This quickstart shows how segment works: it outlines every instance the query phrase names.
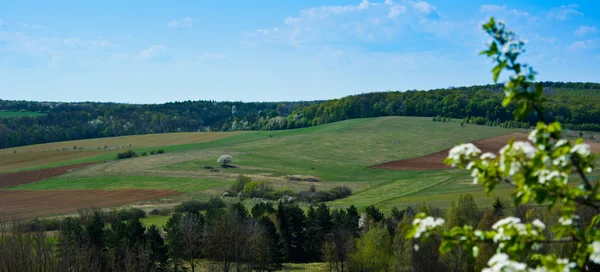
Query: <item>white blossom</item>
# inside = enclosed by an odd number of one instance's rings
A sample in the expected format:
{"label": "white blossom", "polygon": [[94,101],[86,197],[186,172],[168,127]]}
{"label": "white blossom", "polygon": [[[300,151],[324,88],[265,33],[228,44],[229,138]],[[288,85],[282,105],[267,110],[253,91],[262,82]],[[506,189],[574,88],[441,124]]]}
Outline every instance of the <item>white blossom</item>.
{"label": "white blossom", "polygon": [[535,130],[532,130],[528,136],[528,139],[533,142],[535,142],[537,137],[536,138],[538,130],[537,129],[533,129]]}
{"label": "white blossom", "polygon": [[496,157],[496,155],[495,154],[490,152],[485,152],[487,153],[483,153],[480,157],[481,160],[486,160],[495,159]]}
{"label": "white blossom", "polygon": [[591,244],[587,246],[592,248],[592,252],[589,258],[591,261],[597,264],[600,264],[600,241],[595,241]]}
{"label": "white blossom", "polygon": [[564,139],[562,139],[558,140],[555,144],[555,147],[560,147],[568,143],[568,140]]}
{"label": "white blossom", "polygon": [[414,238],[418,238],[422,236],[421,235],[427,231],[445,224],[445,220],[441,218],[434,218],[430,216],[427,217],[422,219],[418,218],[414,219],[413,222],[413,226],[416,226],[416,232],[414,236]]}
{"label": "white blossom", "polygon": [[561,216],[558,220],[559,223],[565,226],[570,226],[573,222],[574,221],[570,218],[562,217]]}
{"label": "white blossom", "polygon": [[571,150],[571,153],[576,153],[583,157],[586,157],[590,155],[591,153],[589,144],[576,144],[578,145],[574,145]]}
{"label": "white blossom", "polygon": [[535,219],[532,223],[532,225],[538,228],[543,230],[546,227],[544,223],[538,219]]}
{"label": "white blossom", "polygon": [[522,221],[518,218],[514,217],[507,217],[505,218],[500,220],[495,223],[492,227],[492,229],[497,230],[501,226],[511,224],[516,224],[521,222]]}
{"label": "white blossom", "polygon": [[[523,156],[527,159],[531,159],[535,156],[536,150],[529,142],[519,141],[513,142],[512,148],[508,145],[504,146],[500,151],[500,170],[504,171],[508,170],[509,175],[514,175],[519,171],[521,167],[521,163],[518,159],[518,157]],[[510,161],[507,170],[506,161],[508,158]]]}
{"label": "white blossom", "polygon": [[482,272],[489,272],[512,271],[523,271],[527,268],[526,264],[521,263],[510,260],[509,256],[504,253],[496,253],[488,262],[489,268],[482,269]]}
{"label": "white blossom", "polygon": [[565,155],[561,156],[560,156],[554,159],[552,162],[553,165],[563,167],[567,166],[569,158]]}
{"label": "white blossom", "polygon": [[457,166],[462,159],[469,160],[477,156],[481,153],[481,150],[471,143],[468,143],[464,144],[458,145],[452,148],[449,152],[448,158],[452,159],[453,160],[452,165],[453,167]]}
{"label": "white blossom", "polygon": [[542,170],[538,172],[538,181],[540,184],[544,184],[549,181],[555,180],[563,184],[567,184],[568,180],[568,174],[554,170],[555,171],[544,170]]}

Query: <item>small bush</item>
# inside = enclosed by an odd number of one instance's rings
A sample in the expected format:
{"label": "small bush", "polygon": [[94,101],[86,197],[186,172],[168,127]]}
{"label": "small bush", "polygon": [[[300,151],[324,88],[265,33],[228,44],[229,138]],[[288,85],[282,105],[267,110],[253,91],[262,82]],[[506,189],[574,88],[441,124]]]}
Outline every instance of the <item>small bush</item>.
{"label": "small bush", "polygon": [[155,155],[156,153],[156,151],[154,150],[152,150],[148,153],[151,155]]}
{"label": "small bush", "polygon": [[309,188],[309,191],[314,193],[315,191],[316,193],[316,186],[315,185],[311,185]]}
{"label": "small bush", "polygon": [[147,152],[143,152],[142,151],[141,156],[146,156],[149,154]]}
{"label": "small bush", "polygon": [[269,183],[265,181],[262,181],[258,182],[250,182],[245,185],[244,188],[242,192],[243,196],[248,197],[257,197],[261,198],[265,196],[265,194],[273,190]]}
{"label": "small bush", "polygon": [[154,216],[156,216],[160,214],[160,210],[155,208],[156,209],[153,209],[149,212],[147,213]]}
{"label": "small bush", "polygon": [[285,196],[289,196],[295,198],[299,197],[301,195],[300,194],[288,188],[281,188],[283,189],[278,189],[274,191],[270,191],[265,193],[263,197],[264,198],[272,200],[278,200],[284,197]]}
{"label": "small bush", "polygon": [[232,195],[236,195],[244,189],[247,183],[251,182],[251,178],[247,176],[243,175],[240,174],[236,179],[236,180],[232,185],[229,190],[229,193]]}
{"label": "small bush", "polygon": [[347,196],[352,195],[352,190],[349,188],[345,186],[341,187],[335,187],[327,191],[319,191],[310,197],[309,201],[312,202],[317,202],[317,203],[330,201],[347,197]]}
{"label": "small bush", "polygon": [[156,154],[162,154],[166,152],[162,149],[160,149],[156,151]]}
{"label": "small bush", "polygon": [[137,157],[137,153],[131,149],[126,151],[118,153],[117,155],[117,159],[124,159]]}
{"label": "small bush", "polygon": [[119,214],[121,220],[124,221],[137,218],[138,219],[147,217],[146,216],[146,212],[143,210],[139,208],[131,208],[129,209],[121,210],[118,212],[118,216]]}
{"label": "small bush", "polygon": [[211,166],[210,166],[204,166],[203,169],[207,169],[210,170],[215,168]]}
{"label": "small bush", "polygon": [[199,213],[200,211],[207,210],[215,208],[222,208],[226,206],[223,200],[219,198],[212,198],[207,202],[203,202],[195,200],[188,200],[183,202],[175,207],[175,212],[182,213]]}

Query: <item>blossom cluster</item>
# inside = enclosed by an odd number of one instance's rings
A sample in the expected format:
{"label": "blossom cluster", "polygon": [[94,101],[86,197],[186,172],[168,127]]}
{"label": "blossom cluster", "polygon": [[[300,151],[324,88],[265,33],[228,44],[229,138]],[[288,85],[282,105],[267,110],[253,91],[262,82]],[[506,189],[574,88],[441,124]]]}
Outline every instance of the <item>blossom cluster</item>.
{"label": "blossom cluster", "polygon": [[414,238],[419,238],[425,233],[427,237],[429,235],[428,231],[444,225],[445,224],[445,220],[441,218],[436,218],[430,216],[423,218],[415,218],[412,223],[415,228],[415,231]]}

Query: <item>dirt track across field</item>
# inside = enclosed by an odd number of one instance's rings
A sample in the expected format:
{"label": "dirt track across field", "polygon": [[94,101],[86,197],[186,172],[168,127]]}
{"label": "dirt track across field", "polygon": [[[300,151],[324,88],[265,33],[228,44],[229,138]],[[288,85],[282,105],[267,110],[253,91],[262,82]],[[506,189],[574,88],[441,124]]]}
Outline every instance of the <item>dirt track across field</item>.
{"label": "dirt track across field", "polygon": [[[419,157],[402,160],[393,161],[369,167],[375,169],[398,170],[437,170],[450,168],[443,163],[443,160],[448,156],[449,148],[441,151],[427,155]],[[519,141],[527,141],[527,135],[520,133],[514,133],[505,135],[476,141],[472,142],[483,152],[490,152],[497,153],[512,137]],[[600,153],[600,143],[589,143],[593,153]]]}
{"label": "dirt track across field", "polygon": [[96,163],[84,163],[82,164],[78,164],[60,167],[50,168],[38,170],[25,171],[0,174],[0,188],[5,188],[18,185],[26,184],[41,180],[55,176],[63,174],[78,168],[82,168]]}
{"label": "dirt track across field", "polygon": [[126,190],[58,190],[36,191],[17,190],[13,191],[0,191],[0,221],[15,218],[30,218],[63,214],[74,212],[81,209],[98,208],[103,208],[170,196],[180,193],[170,190],[146,190],[128,189]]}

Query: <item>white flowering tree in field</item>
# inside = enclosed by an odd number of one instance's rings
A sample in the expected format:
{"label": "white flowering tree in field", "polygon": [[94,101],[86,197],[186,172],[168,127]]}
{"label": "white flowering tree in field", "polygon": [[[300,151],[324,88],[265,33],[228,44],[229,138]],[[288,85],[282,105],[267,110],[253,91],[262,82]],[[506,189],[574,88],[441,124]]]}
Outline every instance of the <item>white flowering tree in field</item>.
{"label": "white flowering tree in field", "polygon": [[232,162],[233,161],[232,156],[228,155],[223,155],[218,158],[217,163],[218,163],[222,166],[229,166]]}
{"label": "white flowering tree in field", "polygon": [[[560,207],[558,224],[551,227],[552,236],[548,237],[542,233],[548,226],[538,219],[528,223],[514,217],[507,217],[496,222],[490,230],[477,230],[472,226],[455,227],[449,230],[443,228],[444,220],[420,214],[414,219],[412,228],[407,234],[407,238],[425,240],[435,237],[441,238],[440,252],[446,253],[459,246],[477,256],[479,252],[478,244],[487,243],[496,247],[496,254],[490,258],[484,271],[590,271],[590,266],[600,264],[600,198],[598,182],[591,182],[587,175],[594,169],[593,163],[596,157],[590,152],[590,148],[581,138],[573,143],[563,138],[561,126],[558,122],[547,123],[543,114],[543,86],[533,82],[536,74],[532,68],[517,61],[518,56],[522,53],[525,42],[519,40],[516,34],[506,28],[504,22],[496,22],[493,18],[482,27],[492,38],[488,49],[481,53],[494,59],[493,78],[496,83],[501,72],[506,70],[512,73],[505,85],[505,95],[503,105],[516,104],[515,118],[523,118],[532,114],[540,120],[529,136],[529,141],[510,141],[497,154],[483,153],[473,144],[462,144],[451,149],[445,162],[453,167],[470,171],[474,183],[483,185],[483,189],[490,194],[499,183],[510,184],[514,189],[511,197],[516,205],[532,202],[549,207]],[[572,243],[574,249],[569,256],[556,256],[539,250],[545,245],[554,243]],[[586,226],[575,213],[583,207],[593,210],[595,214]]]}

